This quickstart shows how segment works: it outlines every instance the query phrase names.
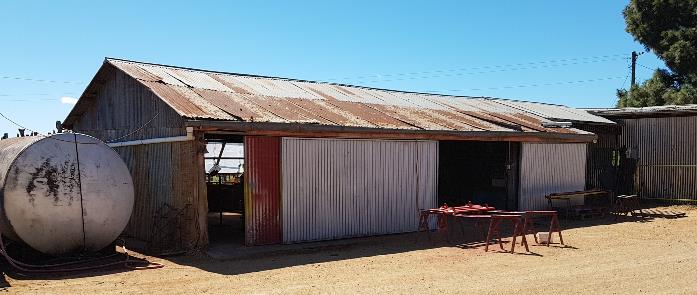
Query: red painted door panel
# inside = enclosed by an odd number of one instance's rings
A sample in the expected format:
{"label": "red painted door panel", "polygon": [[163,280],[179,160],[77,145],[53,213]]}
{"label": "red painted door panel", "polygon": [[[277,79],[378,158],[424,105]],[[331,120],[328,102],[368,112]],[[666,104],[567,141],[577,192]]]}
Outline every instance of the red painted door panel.
{"label": "red painted door panel", "polygon": [[281,186],[280,179],[280,157],[281,141],[280,137],[246,136],[245,141],[245,229],[246,233],[245,238],[246,245],[254,245],[277,244],[281,243],[281,228],[280,213],[281,195],[280,190]]}

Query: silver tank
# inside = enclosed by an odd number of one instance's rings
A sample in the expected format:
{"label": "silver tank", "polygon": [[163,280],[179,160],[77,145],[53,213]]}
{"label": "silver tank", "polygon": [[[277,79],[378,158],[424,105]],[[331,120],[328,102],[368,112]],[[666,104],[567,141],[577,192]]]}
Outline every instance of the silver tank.
{"label": "silver tank", "polygon": [[129,221],[134,206],[134,192],[132,179],[126,165],[115,151],[99,140],[89,136],[80,134],[64,133],[46,137],[40,136],[22,137],[0,140],[0,229],[3,235],[12,239],[21,240],[34,249],[47,254],[56,255],[81,251],[98,251],[113,242],[123,230]]}

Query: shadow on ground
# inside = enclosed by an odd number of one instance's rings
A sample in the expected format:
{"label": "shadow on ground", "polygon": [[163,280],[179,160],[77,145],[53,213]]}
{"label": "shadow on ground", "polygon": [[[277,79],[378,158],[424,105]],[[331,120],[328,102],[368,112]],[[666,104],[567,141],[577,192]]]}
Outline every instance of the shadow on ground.
{"label": "shadow on ground", "polygon": [[[4,273],[0,282],[0,288],[6,287],[10,287],[9,283],[5,279],[9,277],[15,280],[32,280],[36,279],[51,280],[57,280],[98,276],[126,272],[133,270],[125,265],[126,259],[125,255],[113,251],[114,247],[113,245],[98,253],[82,254],[78,256],[57,258],[48,256],[37,252],[24,245],[17,243],[10,243],[7,247],[8,254],[15,260],[24,263],[32,265],[43,265],[62,264],[68,262],[74,262],[83,261],[83,263],[77,263],[55,268],[49,268],[54,271],[40,271],[36,272],[26,271],[17,268],[9,264],[7,260],[0,256],[0,270]],[[128,260],[134,265],[141,265],[139,258],[132,257]],[[69,269],[86,268],[88,267],[92,269],[65,271]],[[31,267],[21,266],[19,266],[28,270]],[[109,264],[105,267],[100,267]]]}
{"label": "shadow on ground", "polygon": [[[447,231],[438,231],[400,234],[288,245],[281,245],[246,247],[237,242],[233,243],[212,243],[207,253],[162,258],[167,261],[200,269],[209,272],[227,275],[235,275],[319,263],[385,255],[440,248],[452,247],[484,253],[484,242],[488,224],[483,224],[478,227],[470,224],[453,221]],[[560,220],[563,230],[577,228],[608,225],[627,222],[651,222],[653,217],[616,216],[610,215],[603,218],[580,220]],[[38,277],[44,279],[58,279],[96,276],[129,271],[123,267],[97,271],[55,274]],[[526,253],[521,245],[516,245],[516,255],[543,256],[535,251],[543,245],[536,245],[531,235],[527,235],[530,251]],[[553,244],[549,246],[556,249],[573,251],[579,249],[573,246],[573,241],[566,240],[566,245]],[[12,279],[36,279],[36,276],[27,277],[14,273],[4,264],[2,268]],[[508,252],[501,251],[497,244],[492,244],[488,255],[512,255]],[[504,230],[504,249],[510,249],[510,228]],[[545,231],[549,224],[537,224],[539,231]]]}
{"label": "shadow on ground", "polygon": [[11,287],[9,283],[6,279],[6,275],[3,270],[2,277],[0,279],[0,290],[2,290]]}
{"label": "shadow on ground", "polygon": [[[211,244],[206,257],[183,256],[169,259],[173,262],[224,275],[235,275],[302,265],[392,254],[447,247],[456,247],[465,250],[484,252],[484,243],[488,224],[475,227],[471,224],[461,224],[451,222],[448,232],[429,232],[400,234],[363,238],[356,238],[333,241],[285,245],[247,247],[240,245]],[[654,219],[650,217],[620,216],[608,215],[603,218],[580,220],[560,220],[563,230],[575,228],[598,226],[629,222],[650,222]],[[516,245],[516,254],[542,257],[536,250],[544,245],[536,245],[531,235],[527,235],[531,251],[526,253],[521,245]],[[566,240],[566,245],[552,244],[551,247],[562,250],[578,250],[571,241]],[[502,251],[497,244],[490,246],[490,255],[510,255],[510,253]],[[506,234],[504,229],[504,249],[510,250],[510,228]],[[539,224],[538,231],[545,231],[549,224]]]}

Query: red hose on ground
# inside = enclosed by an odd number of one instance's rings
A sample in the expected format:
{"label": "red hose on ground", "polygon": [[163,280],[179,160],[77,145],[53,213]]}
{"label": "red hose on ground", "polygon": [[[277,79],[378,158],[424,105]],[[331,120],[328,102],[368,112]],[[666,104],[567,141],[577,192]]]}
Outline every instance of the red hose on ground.
{"label": "red hose on ground", "polygon": [[[0,255],[2,255],[10,265],[21,272],[30,273],[48,273],[69,272],[91,270],[101,269],[120,265],[132,270],[136,270],[155,269],[164,267],[163,264],[148,261],[144,259],[139,259],[136,261],[131,260],[131,257],[124,244],[120,246],[123,250],[125,257],[125,259],[121,261],[111,262],[102,264],[68,268],[65,266],[92,263],[118,256],[118,254],[114,254],[103,257],[81,261],[75,261],[57,264],[41,265],[35,265],[24,263],[13,258],[9,254],[6,249],[2,235],[0,235]],[[134,264],[146,264],[143,266],[138,266]]]}

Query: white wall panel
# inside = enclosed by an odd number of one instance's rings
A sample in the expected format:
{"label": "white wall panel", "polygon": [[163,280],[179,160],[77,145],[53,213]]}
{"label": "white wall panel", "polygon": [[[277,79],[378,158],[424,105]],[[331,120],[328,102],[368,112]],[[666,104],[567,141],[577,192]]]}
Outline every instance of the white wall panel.
{"label": "white wall panel", "polygon": [[418,210],[437,207],[438,159],[438,143],[433,141],[356,140],[348,139],[320,139],[282,138],[282,198],[283,242],[288,243],[396,233],[415,231],[418,225]]}
{"label": "white wall panel", "polygon": [[544,197],[552,193],[563,192],[580,191],[585,189],[586,144],[551,144],[523,143],[521,151],[519,210],[545,210],[549,205]]}

